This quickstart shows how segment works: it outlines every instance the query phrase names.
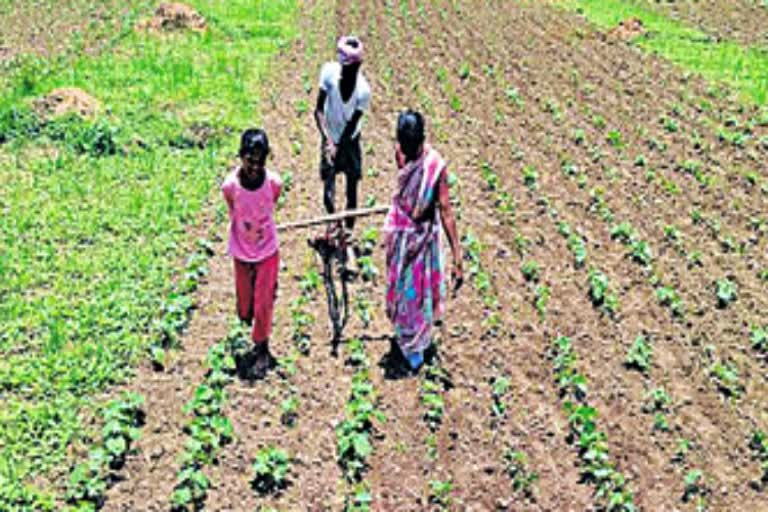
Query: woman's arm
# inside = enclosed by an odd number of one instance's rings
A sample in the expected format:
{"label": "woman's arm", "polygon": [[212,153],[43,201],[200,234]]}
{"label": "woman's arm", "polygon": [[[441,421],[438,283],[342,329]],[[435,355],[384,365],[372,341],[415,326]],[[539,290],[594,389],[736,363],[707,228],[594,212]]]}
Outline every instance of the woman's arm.
{"label": "woman's arm", "polygon": [[460,242],[457,232],[456,222],[450,200],[450,188],[448,184],[447,174],[447,170],[443,170],[438,184],[439,190],[438,204],[444,229],[450,245],[453,259],[453,266],[452,275],[455,282],[454,289],[458,290],[463,283],[463,261]]}

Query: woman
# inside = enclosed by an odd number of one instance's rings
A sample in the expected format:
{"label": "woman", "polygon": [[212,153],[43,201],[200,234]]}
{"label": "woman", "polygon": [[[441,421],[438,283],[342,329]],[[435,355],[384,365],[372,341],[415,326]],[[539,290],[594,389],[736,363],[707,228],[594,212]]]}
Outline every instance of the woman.
{"label": "woman", "polygon": [[442,315],[446,288],[440,228],[443,227],[452,251],[454,287],[457,291],[463,281],[462,256],[450,199],[445,160],[435,150],[425,143],[424,119],[420,113],[409,110],[400,114],[397,124],[396,160],[398,167],[397,187],[385,225],[387,252],[387,313],[394,326],[399,348],[414,371],[423,364],[425,351],[431,343],[431,327]]}

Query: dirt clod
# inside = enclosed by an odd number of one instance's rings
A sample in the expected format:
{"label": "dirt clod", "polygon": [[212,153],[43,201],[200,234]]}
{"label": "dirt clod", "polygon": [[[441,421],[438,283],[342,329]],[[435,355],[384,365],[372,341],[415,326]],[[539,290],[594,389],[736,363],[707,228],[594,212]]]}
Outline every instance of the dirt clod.
{"label": "dirt clod", "polygon": [[77,113],[84,117],[89,117],[95,114],[99,109],[100,105],[98,100],[79,88],[60,88],[52,90],[48,95],[35,101],[34,106],[39,115],[45,118],[58,117],[70,113]]}
{"label": "dirt clod", "polygon": [[187,30],[202,32],[206,30],[207,26],[206,20],[202,15],[186,4],[173,2],[174,3],[161,3],[155,12],[153,17],[149,19],[141,21],[137,26],[137,30],[162,31]]}
{"label": "dirt clod", "polygon": [[642,21],[640,19],[632,17],[622,21],[619,25],[610,30],[607,34],[608,39],[624,41],[629,41],[638,37],[645,35],[647,32]]}

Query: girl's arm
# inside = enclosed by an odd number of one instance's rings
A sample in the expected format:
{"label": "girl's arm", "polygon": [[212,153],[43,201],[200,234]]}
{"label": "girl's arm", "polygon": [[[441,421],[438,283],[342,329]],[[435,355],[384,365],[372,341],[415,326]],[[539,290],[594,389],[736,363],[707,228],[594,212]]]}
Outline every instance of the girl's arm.
{"label": "girl's arm", "polygon": [[276,204],[280,197],[282,190],[282,181],[280,177],[276,175],[269,176],[269,182],[272,189],[274,200]]}
{"label": "girl's arm", "polygon": [[231,214],[234,207],[232,195],[232,183],[228,180],[226,180],[221,187],[222,193],[228,208],[228,212]]}
{"label": "girl's arm", "polygon": [[463,261],[460,242],[457,232],[456,222],[450,200],[450,190],[447,178],[447,170],[444,169],[440,177],[438,186],[439,190],[438,204],[444,229],[450,245],[453,259],[453,269],[451,273],[455,282],[454,286],[454,290],[458,290],[463,283]]}

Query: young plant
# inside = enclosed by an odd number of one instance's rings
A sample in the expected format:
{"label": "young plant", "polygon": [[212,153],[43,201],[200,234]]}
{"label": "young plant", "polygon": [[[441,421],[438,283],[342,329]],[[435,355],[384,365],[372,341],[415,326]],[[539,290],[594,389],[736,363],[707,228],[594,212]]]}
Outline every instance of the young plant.
{"label": "young plant", "polygon": [[353,492],[351,496],[347,496],[345,500],[344,512],[370,512],[373,499],[369,488],[365,481],[353,486]]}
{"label": "young plant", "polygon": [[654,429],[662,431],[669,431],[669,426],[666,415],[670,412],[670,407],[673,401],[664,388],[657,388],[650,391],[647,396],[647,402],[643,408],[644,412],[654,415]]}
{"label": "young plant", "polygon": [[265,494],[276,493],[286,488],[288,484],[288,474],[290,470],[290,459],[287,453],[283,450],[272,447],[266,447],[257,452],[253,465],[254,477],[252,483],[253,488],[260,494],[265,495]]}
{"label": "young plant", "polygon": [[453,484],[451,480],[445,481],[433,480],[429,482],[431,491],[429,497],[429,503],[438,506],[440,510],[445,509],[450,506],[452,502],[451,493],[453,490]]}
{"label": "young plant", "polygon": [[768,352],[768,324],[762,328],[755,326],[752,327],[751,338],[752,348],[761,352],[764,353]]}
{"label": "young plant", "polygon": [[628,351],[625,361],[625,365],[629,368],[633,368],[638,370],[643,373],[647,373],[651,366],[653,353],[652,348],[648,343],[645,337],[641,336],[638,336]]}
{"label": "young plant", "polygon": [[630,255],[632,260],[642,265],[647,266],[651,264],[653,257],[652,252],[648,243],[642,240],[636,239],[630,243]]}
{"label": "young plant", "polygon": [[543,319],[546,315],[546,309],[550,298],[551,292],[550,288],[545,285],[538,285],[535,290],[535,307],[541,319]]}
{"label": "young plant", "polygon": [[525,279],[529,281],[537,282],[539,279],[541,271],[539,263],[533,260],[531,260],[524,263],[521,267],[521,271]]}
{"label": "young plant", "polygon": [[291,427],[295,426],[298,417],[299,401],[297,397],[292,395],[281,402],[281,423],[287,427]]}
{"label": "young plant", "polygon": [[534,191],[538,188],[538,172],[534,167],[530,166],[525,166],[522,171],[524,184],[529,190]]}
{"label": "young plant", "polygon": [[669,307],[674,316],[678,317],[682,317],[684,313],[684,306],[682,300],[676,290],[670,287],[660,286],[656,288],[656,294],[657,300],[662,306]]}
{"label": "young plant", "polygon": [[685,476],[684,481],[684,493],[682,499],[685,502],[689,502],[694,497],[703,497],[707,492],[707,491],[704,481],[704,476],[702,471],[698,469],[690,470]]}
{"label": "young plant", "polygon": [[753,453],[753,457],[760,462],[761,474],[756,483],[756,487],[762,490],[768,485],[768,436],[761,430],[755,430],[753,433],[749,443],[749,446]]}
{"label": "young plant", "polygon": [[714,362],[710,369],[710,375],[717,385],[720,391],[728,398],[737,398],[744,392],[744,387],[740,382],[737,368],[733,365],[727,362]]}
{"label": "young plant", "polygon": [[506,412],[506,405],[504,401],[505,396],[509,390],[510,386],[509,378],[505,376],[501,376],[494,379],[492,385],[492,397],[493,401],[491,406],[492,418],[497,419],[502,418]]}
{"label": "young plant", "polygon": [[618,311],[618,299],[616,295],[610,291],[608,277],[602,272],[592,267],[589,272],[588,278],[589,286],[589,296],[594,306],[603,308],[608,314],[613,315]]}
{"label": "young plant", "polygon": [[525,499],[530,501],[535,498],[536,491],[535,484],[538,480],[538,473],[528,470],[528,461],[525,453],[508,449],[504,455],[507,473],[513,481],[513,491],[518,494],[522,494]]}
{"label": "young plant", "polygon": [[736,283],[727,278],[716,281],[715,286],[716,290],[715,291],[718,303],[718,307],[725,308],[737,299],[738,293]]}

